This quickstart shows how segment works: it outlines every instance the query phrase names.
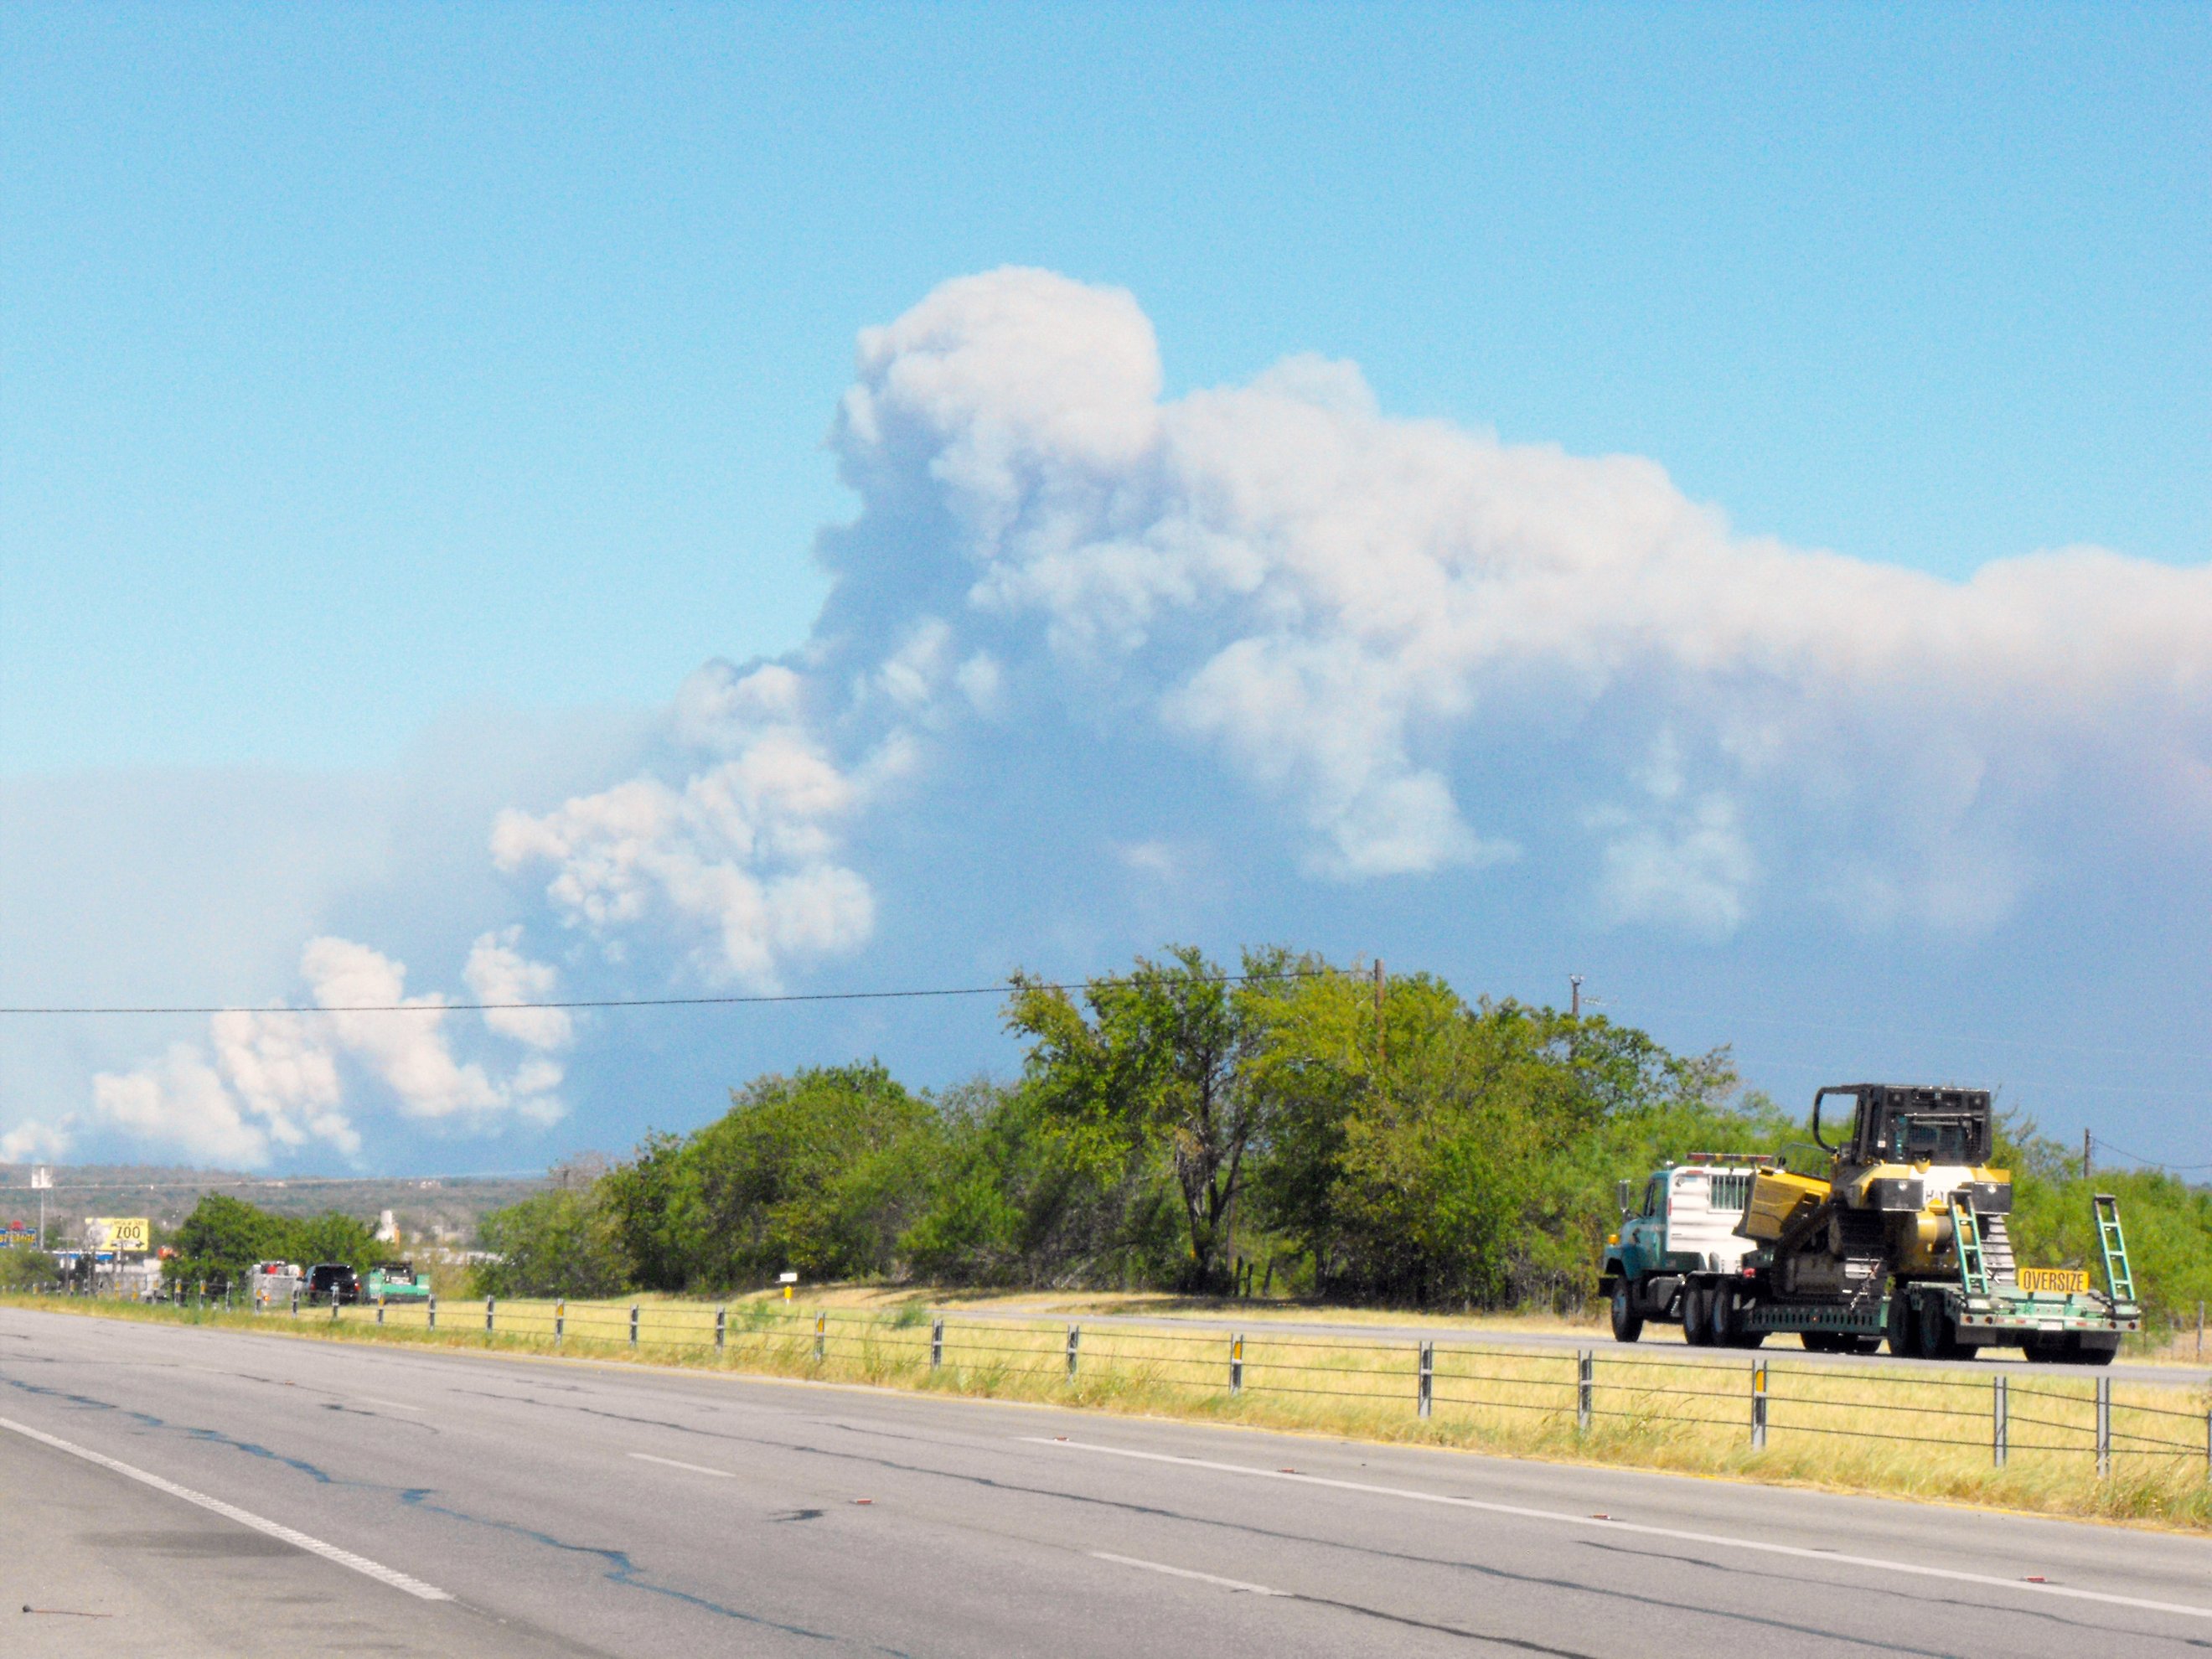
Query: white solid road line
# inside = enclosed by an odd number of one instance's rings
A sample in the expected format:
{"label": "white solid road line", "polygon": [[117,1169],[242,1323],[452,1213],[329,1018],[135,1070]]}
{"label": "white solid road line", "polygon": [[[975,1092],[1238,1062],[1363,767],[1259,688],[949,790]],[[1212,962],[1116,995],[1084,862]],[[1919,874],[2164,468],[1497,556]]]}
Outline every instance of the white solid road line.
{"label": "white solid road line", "polygon": [[180,1499],[428,1601],[453,1601],[451,1594],[392,1568],[106,1455],[9,1419],[0,1418],[0,1428],[107,1469],[149,1487]]}
{"label": "white solid road line", "polygon": [[1533,1508],[1416,1490],[1051,1437],[1026,1436],[1019,1440],[1052,1449],[1085,1452],[1416,1501],[1613,1533],[1626,1533],[2006,1589],[2212,1620],[2212,1607],[2172,1602],[1919,1564]]}
{"label": "white solid road line", "polygon": [[1273,1597],[1285,1593],[1264,1586],[1140,1559],[1128,1557],[1101,1551],[1088,1552],[1092,1559],[1186,1579],[1198,1581],[1239,1592]]}
{"label": "white solid road line", "polygon": [[368,1396],[353,1396],[362,1403],[412,1413],[422,1413],[426,1408],[416,1406]]}
{"label": "white solid road line", "polygon": [[631,1452],[627,1455],[634,1459],[718,1478],[731,1479],[737,1477],[731,1472],[641,1452]]}

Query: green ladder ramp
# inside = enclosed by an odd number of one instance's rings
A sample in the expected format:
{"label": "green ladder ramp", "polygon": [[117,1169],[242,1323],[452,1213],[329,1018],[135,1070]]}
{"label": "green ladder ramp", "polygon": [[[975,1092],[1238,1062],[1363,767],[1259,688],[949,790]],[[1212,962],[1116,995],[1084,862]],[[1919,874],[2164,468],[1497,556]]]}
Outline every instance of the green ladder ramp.
{"label": "green ladder ramp", "polygon": [[2114,1303],[2134,1303],[2136,1297],[2115,1195],[2100,1194],[2093,1198],[2093,1212],[2104,1261],[2108,1291]]}
{"label": "green ladder ramp", "polygon": [[1970,1297],[1985,1297],[1990,1294],[1990,1285],[1978,1223],[1970,1204],[1955,1196],[1949,1201],[1954,1240],[1963,1288]]}

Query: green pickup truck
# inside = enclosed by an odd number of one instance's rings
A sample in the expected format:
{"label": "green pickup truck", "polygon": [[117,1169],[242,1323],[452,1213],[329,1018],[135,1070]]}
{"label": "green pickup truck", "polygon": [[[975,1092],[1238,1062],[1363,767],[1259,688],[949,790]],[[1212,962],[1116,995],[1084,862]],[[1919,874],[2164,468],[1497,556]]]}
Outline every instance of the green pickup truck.
{"label": "green pickup truck", "polygon": [[379,1264],[371,1267],[363,1278],[361,1300],[372,1304],[412,1302],[427,1302],[431,1293],[428,1285],[418,1280],[410,1261],[396,1261]]}

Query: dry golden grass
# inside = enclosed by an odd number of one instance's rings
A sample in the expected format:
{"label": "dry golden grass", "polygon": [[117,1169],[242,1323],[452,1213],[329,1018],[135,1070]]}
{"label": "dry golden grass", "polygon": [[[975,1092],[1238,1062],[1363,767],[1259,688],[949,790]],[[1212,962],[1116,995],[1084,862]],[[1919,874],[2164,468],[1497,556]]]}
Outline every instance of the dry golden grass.
{"label": "dry golden grass", "polygon": [[[810,1307],[765,1295],[715,1306],[669,1297],[616,1303],[501,1301],[487,1334],[483,1302],[442,1302],[434,1331],[424,1307],[352,1308],[258,1316],[64,1299],[35,1304],[66,1310],[252,1328],[307,1336],[672,1364],[1070,1406],[1559,1460],[1645,1468],[2212,1532],[2206,1441],[2212,1389],[2112,1378],[2112,1469],[2100,1480],[2094,1460],[2095,1373],[2056,1377],[2014,1371],[1820,1364],[1785,1349],[1756,1355],[1593,1341],[1590,1425],[1577,1428],[1577,1353],[1569,1349],[1434,1343],[1431,1415],[1417,1414],[1418,1343],[1406,1340],[1272,1333],[1255,1321],[1235,1351],[1230,1334],[1164,1328],[977,1319],[945,1310],[941,1364],[931,1365],[932,1315],[917,1301],[872,1304],[857,1295]],[[2011,1446],[2005,1468],[1993,1467],[1990,1440],[1995,1378],[2007,1372]],[[1765,1366],[1769,1443],[1759,1451],[1749,1444],[1754,1364]],[[1231,1389],[1231,1361],[1241,1354],[1241,1389]],[[1068,1363],[1070,1323],[1078,1327],[1073,1372]]]}

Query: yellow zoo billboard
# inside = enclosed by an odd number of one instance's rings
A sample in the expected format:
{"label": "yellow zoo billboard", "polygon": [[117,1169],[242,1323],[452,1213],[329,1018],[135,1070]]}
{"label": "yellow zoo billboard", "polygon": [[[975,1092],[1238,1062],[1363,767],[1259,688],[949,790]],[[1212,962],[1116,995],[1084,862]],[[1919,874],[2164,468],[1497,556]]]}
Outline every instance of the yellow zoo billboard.
{"label": "yellow zoo billboard", "polygon": [[88,1244],[95,1250],[111,1250],[119,1254],[145,1254],[150,1249],[150,1220],[146,1218],[87,1218]]}

